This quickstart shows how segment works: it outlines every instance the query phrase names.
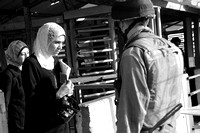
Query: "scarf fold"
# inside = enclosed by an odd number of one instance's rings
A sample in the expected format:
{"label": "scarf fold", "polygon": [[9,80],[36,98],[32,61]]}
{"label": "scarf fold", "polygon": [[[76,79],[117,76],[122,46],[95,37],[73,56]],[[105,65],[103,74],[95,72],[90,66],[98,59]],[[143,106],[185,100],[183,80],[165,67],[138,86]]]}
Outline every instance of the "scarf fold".
{"label": "scarf fold", "polygon": [[[152,29],[146,26],[140,24],[142,23],[138,23],[129,31],[128,36],[128,40],[130,40],[130,39],[135,37],[141,33],[142,32],[148,32],[153,33],[153,31],[151,30]],[[123,47],[126,47],[126,43],[125,46]]]}

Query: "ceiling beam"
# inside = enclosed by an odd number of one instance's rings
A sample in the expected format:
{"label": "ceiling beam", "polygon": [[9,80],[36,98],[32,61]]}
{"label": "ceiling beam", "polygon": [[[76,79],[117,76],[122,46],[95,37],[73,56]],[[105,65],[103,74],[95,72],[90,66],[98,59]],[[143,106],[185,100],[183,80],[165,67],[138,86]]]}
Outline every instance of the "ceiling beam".
{"label": "ceiling beam", "polygon": [[101,5],[102,6],[98,6],[87,8],[82,9],[78,10],[74,10],[68,11],[64,13],[64,17],[65,21],[67,19],[71,19],[85,17],[94,15],[101,14],[110,13],[111,11],[111,6],[107,6]]}
{"label": "ceiling beam", "polygon": [[24,10],[21,9],[17,10],[11,14],[4,17],[0,20],[0,23],[3,24],[15,17],[18,16],[23,16],[23,11]]}
{"label": "ceiling beam", "polygon": [[[7,10],[7,12],[5,9],[5,12],[9,13],[7,14],[1,14],[4,15],[8,15],[6,16],[0,20],[0,24],[3,24],[12,19],[16,17],[17,16],[23,16],[24,15],[23,11],[23,7],[18,8],[20,9],[12,10],[11,12]],[[45,1],[48,1],[46,0],[36,0],[31,3],[30,4],[30,8],[31,8]],[[0,13],[3,13],[4,11],[4,9],[0,9]]]}
{"label": "ceiling beam", "polygon": [[94,4],[99,5],[105,5],[110,6],[116,1],[114,0],[75,0],[81,2]]}
{"label": "ceiling beam", "polygon": [[30,4],[30,0],[23,0],[23,5],[24,19],[26,34],[26,41],[25,41],[29,48],[32,53],[32,44],[33,40],[32,37],[33,39],[32,35],[33,37],[32,30],[32,22],[31,17]]}
{"label": "ceiling beam", "polygon": [[11,15],[17,11],[14,10],[2,9],[0,9],[0,15]]}
{"label": "ceiling beam", "polygon": [[[63,23],[63,17],[61,16],[57,16],[55,17],[45,18],[34,20],[32,20],[32,28],[41,26],[43,24],[49,22]],[[7,31],[16,30],[25,29],[26,27],[25,28],[25,23],[23,22],[16,22],[14,23],[10,23],[1,25],[0,28],[0,32]]]}
{"label": "ceiling beam", "polygon": [[182,11],[190,13],[193,13],[199,15],[200,13],[200,9],[198,8],[193,7],[190,5],[189,5],[178,3],[175,4],[180,4],[182,7],[182,9],[176,9],[172,7],[174,6],[169,6],[170,3],[168,3],[174,0],[152,0],[152,1],[155,6],[159,6],[165,8],[176,10]]}

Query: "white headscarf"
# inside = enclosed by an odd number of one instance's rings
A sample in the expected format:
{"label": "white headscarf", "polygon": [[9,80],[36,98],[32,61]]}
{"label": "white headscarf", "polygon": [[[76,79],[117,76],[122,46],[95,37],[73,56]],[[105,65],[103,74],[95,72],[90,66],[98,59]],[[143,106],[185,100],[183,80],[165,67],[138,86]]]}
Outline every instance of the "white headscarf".
{"label": "white headscarf", "polygon": [[53,42],[57,37],[61,36],[65,36],[65,32],[63,28],[59,25],[53,22],[50,22],[45,24],[41,27],[40,27],[37,33],[37,36],[35,40],[33,48],[33,53],[34,51],[36,58],[37,56],[38,61],[42,67],[46,69],[51,70],[54,68],[54,60],[53,56],[49,54],[48,50],[51,42]]}

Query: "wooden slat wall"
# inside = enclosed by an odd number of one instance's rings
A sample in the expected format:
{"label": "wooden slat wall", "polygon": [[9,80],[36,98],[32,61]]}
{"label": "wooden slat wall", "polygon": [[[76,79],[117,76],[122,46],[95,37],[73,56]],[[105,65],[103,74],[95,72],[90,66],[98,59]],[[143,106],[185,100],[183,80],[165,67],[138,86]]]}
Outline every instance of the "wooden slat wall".
{"label": "wooden slat wall", "polygon": [[[64,13],[64,19],[68,24],[69,47],[71,54],[71,62],[72,72],[74,77],[85,76],[97,75],[104,74],[116,73],[117,65],[117,56],[115,39],[115,35],[114,22],[110,16],[111,6],[98,6],[72,11],[68,11]],[[82,17],[83,21],[77,21]]]}

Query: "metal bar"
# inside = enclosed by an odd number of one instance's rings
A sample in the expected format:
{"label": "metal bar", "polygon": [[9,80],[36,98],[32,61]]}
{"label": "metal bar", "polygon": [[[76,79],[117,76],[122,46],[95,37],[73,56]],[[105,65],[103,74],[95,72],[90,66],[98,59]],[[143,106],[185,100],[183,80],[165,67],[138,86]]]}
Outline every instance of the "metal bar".
{"label": "metal bar", "polygon": [[188,80],[193,79],[199,77],[200,77],[200,74],[196,74],[198,75],[191,76],[187,78]]}
{"label": "metal bar", "polygon": [[112,94],[116,91],[113,90],[111,91],[110,91],[98,93],[91,94],[85,95],[80,99],[82,99],[94,97],[105,95]]}
{"label": "metal bar", "polygon": [[106,59],[106,60],[92,61],[86,62],[82,62],[81,65],[87,65],[96,64],[105,63],[112,62],[114,60],[112,59]]}
{"label": "metal bar", "polygon": [[77,30],[78,33],[88,32],[101,31],[105,31],[110,29],[108,28],[98,28],[96,29],[85,29]]}
{"label": "metal bar", "polygon": [[74,88],[77,89],[83,89],[81,90],[86,89],[96,89],[101,88],[99,89],[106,88],[114,88],[114,85],[112,84],[100,84],[102,85],[99,84],[97,85],[75,85]]}
{"label": "metal bar", "polygon": [[112,60],[113,58],[112,67],[115,73],[117,72],[117,60],[116,62],[117,57],[116,46],[117,48],[115,40],[115,28],[113,19],[112,19],[110,15],[108,20],[109,22],[109,26],[110,28],[109,33],[111,40],[110,47],[112,48],[111,55]]}
{"label": "metal bar", "polygon": [[156,17],[157,33],[157,35],[161,37],[162,37],[162,32],[161,19],[160,11],[160,7],[155,7]]}
{"label": "metal bar", "polygon": [[102,39],[97,39],[91,40],[93,39],[83,41],[79,41],[79,44],[84,44],[96,42],[100,42],[111,41],[111,38],[106,38]]}
{"label": "metal bar", "polygon": [[80,54],[87,54],[98,53],[107,52],[111,52],[113,50],[111,48],[107,48],[107,49],[96,50],[88,51],[79,51]]}
{"label": "metal bar", "polygon": [[200,89],[198,89],[188,94],[188,96],[192,96],[200,92]]}

